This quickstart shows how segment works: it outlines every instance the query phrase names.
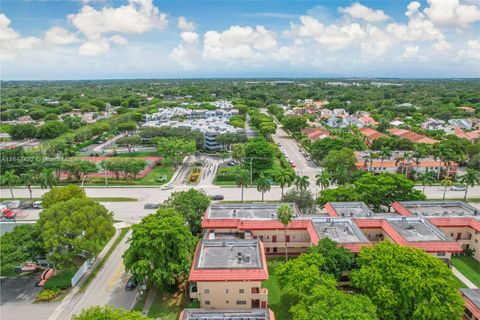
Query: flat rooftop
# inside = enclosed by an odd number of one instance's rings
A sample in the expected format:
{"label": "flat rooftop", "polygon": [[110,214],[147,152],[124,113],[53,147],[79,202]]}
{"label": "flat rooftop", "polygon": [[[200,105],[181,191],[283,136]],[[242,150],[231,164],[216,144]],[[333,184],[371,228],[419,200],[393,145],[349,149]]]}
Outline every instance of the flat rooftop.
{"label": "flat rooftop", "polygon": [[239,232],[217,232],[213,230],[209,230],[211,231],[205,231],[203,237],[204,240],[228,240],[245,239],[249,239],[250,237],[250,232],[241,233]]}
{"label": "flat rooftop", "polygon": [[271,318],[269,313],[269,309],[259,309],[237,310],[213,310],[191,309],[185,309],[182,316],[181,320],[270,320]]}
{"label": "flat rooftop", "polygon": [[452,241],[445,234],[427,220],[420,217],[401,217],[397,218],[391,218],[387,219],[389,223],[403,238],[409,242],[418,242],[441,241]]}
{"label": "flat rooftop", "polygon": [[331,207],[332,207],[339,217],[369,217],[374,214],[372,210],[363,202],[330,202]]}
{"label": "flat rooftop", "polygon": [[462,201],[402,201],[404,202],[399,202],[402,206],[409,210],[412,214],[422,216],[480,216],[480,211],[468,204]]}
{"label": "flat rooftop", "polygon": [[278,202],[274,203],[229,203],[213,204],[207,209],[207,213],[206,215],[207,219],[232,219],[255,220],[277,220],[277,209],[284,204],[289,205],[292,209],[295,217],[299,217],[300,215],[296,206],[292,203],[285,203]]}
{"label": "flat rooftop", "polygon": [[196,269],[255,269],[262,268],[262,261],[259,242],[258,240],[202,240],[197,256]]}
{"label": "flat rooftop", "polygon": [[317,218],[312,220],[313,225],[320,239],[321,238],[328,238],[342,244],[349,243],[368,243],[368,240],[359,228],[351,219],[341,218]]}
{"label": "flat rooftop", "polygon": [[461,288],[460,290],[464,296],[468,298],[476,307],[480,308],[480,289],[475,289]]}

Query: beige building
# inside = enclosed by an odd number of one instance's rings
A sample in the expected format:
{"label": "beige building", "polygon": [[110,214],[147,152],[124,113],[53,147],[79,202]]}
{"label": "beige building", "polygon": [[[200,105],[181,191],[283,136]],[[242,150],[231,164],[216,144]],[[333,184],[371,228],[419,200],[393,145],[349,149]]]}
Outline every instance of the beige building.
{"label": "beige building", "polygon": [[189,278],[189,288],[190,298],[198,300],[201,308],[210,309],[243,309],[268,308],[268,290],[262,287],[262,281],[268,280],[268,273],[262,241],[249,239],[216,239],[214,240],[202,240],[197,246]]}

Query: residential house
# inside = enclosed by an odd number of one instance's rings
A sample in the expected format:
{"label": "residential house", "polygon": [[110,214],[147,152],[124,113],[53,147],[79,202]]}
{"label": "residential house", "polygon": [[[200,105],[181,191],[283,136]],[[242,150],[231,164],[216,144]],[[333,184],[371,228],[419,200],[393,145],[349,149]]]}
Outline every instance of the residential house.
{"label": "residential house", "polygon": [[375,140],[381,137],[382,137],[386,136],[382,133],[378,131],[371,128],[365,127],[359,129],[360,133],[361,133],[367,138],[367,142],[370,144]]}
{"label": "residential house", "polygon": [[447,121],[452,126],[461,128],[463,130],[471,130],[473,125],[472,120],[468,119],[451,119]]}
{"label": "residential house", "polygon": [[391,134],[411,141],[415,143],[434,144],[440,142],[437,140],[433,139],[421,134],[416,133],[406,129],[392,128],[388,130]]}
{"label": "residential house", "polygon": [[480,289],[461,288],[460,291],[464,300],[465,305],[464,314],[462,320],[480,320]]}
{"label": "residential house", "polygon": [[323,139],[327,137],[331,137],[331,136],[328,130],[322,128],[318,128],[310,127],[302,130],[302,132],[308,139],[311,143]]}
{"label": "residential house", "polygon": [[443,130],[445,127],[445,121],[441,120],[434,119],[430,118],[421,124],[421,127],[426,130]]}

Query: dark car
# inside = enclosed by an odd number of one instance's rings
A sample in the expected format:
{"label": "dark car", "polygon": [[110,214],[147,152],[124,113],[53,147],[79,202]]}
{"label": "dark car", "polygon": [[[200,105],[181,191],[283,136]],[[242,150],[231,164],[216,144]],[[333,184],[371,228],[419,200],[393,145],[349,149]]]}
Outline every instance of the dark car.
{"label": "dark car", "polygon": [[224,196],[222,195],[215,195],[210,198],[213,200],[224,200]]}
{"label": "dark car", "polygon": [[135,289],[137,285],[137,284],[133,276],[129,278],[125,286],[125,290],[129,291]]}
{"label": "dark car", "polygon": [[144,205],[144,209],[156,209],[160,206],[158,204],[148,203]]}

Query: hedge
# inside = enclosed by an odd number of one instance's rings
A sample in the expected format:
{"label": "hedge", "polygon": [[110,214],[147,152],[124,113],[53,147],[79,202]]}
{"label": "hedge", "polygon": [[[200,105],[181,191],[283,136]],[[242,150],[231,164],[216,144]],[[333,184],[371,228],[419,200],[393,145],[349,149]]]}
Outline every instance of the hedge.
{"label": "hedge", "polygon": [[44,285],[44,288],[48,290],[63,290],[69,288],[71,285],[71,280],[75,273],[75,271],[71,270],[65,270],[58,272],[58,273],[47,280]]}

